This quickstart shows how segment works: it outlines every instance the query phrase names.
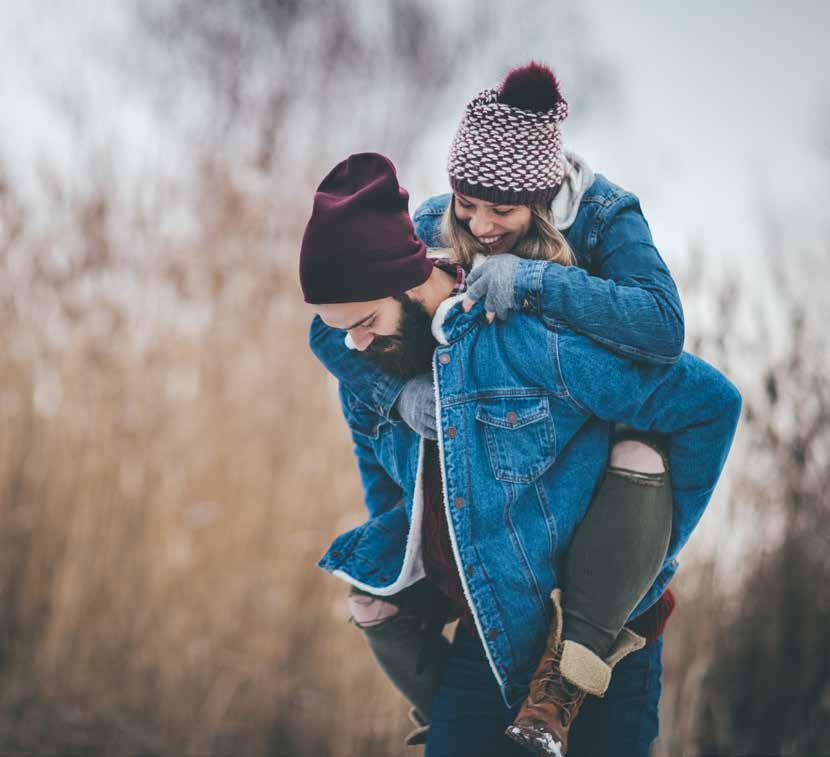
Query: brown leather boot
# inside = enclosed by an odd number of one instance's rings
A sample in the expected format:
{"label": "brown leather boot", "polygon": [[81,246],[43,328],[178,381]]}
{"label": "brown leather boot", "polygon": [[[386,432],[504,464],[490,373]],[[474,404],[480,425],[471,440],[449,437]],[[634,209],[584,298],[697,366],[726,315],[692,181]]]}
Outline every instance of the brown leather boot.
{"label": "brown leather boot", "polygon": [[547,645],[531,682],[529,694],[513,723],[505,732],[507,736],[537,755],[552,755],[560,757],[566,753],[568,736],[571,723],[578,713],[586,694],[562,677],[560,669],[561,656],[563,651],[562,636],[563,617],[561,607],[561,592],[557,588],[552,595],[554,614]]}
{"label": "brown leather boot", "polygon": [[551,596],[554,614],[547,645],[530,685],[529,694],[512,725],[505,731],[508,737],[538,755],[561,757],[567,753],[569,730],[578,713],[587,693],[603,696],[608,686],[613,666],[629,653],[643,647],[644,639],[624,627],[607,658],[603,660],[587,648],[575,642],[562,639],[563,616],[561,605],[561,590],[555,589]]}

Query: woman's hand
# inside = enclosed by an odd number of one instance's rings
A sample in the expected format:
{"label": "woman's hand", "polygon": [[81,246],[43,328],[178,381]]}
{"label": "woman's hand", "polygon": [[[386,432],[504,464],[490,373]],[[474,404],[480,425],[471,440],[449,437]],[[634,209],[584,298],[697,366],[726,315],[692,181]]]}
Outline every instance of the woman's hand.
{"label": "woman's hand", "polygon": [[488,258],[468,275],[467,280],[468,288],[462,304],[463,309],[468,312],[476,302],[483,301],[488,320],[492,322],[495,317],[505,321],[510,310],[515,309],[514,285],[517,267],[520,260],[517,256],[510,254],[499,254]]}
{"label": "woman's hand", "polygon": [[437,440],[437,428],[435,411],[436,407],[435,391],[431,374],[424,374],[408,381],[399,395],[396,406],[399,414],[406,424],[424,438]]}

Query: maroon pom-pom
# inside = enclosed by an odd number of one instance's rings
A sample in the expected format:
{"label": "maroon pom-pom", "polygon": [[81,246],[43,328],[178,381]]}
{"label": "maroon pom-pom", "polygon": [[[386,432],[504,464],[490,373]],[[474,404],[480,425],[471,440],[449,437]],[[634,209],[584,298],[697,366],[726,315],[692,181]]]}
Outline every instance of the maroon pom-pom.
{"label": "maroon pom-pom", "polygon": [[511,70],[501,85],[499,92],[499,102],[515,107],[536,112],[543,112],[553,109],[563,98],[560,91],[558,82],[552,71],[545,65],[532,62],[524,66]]}

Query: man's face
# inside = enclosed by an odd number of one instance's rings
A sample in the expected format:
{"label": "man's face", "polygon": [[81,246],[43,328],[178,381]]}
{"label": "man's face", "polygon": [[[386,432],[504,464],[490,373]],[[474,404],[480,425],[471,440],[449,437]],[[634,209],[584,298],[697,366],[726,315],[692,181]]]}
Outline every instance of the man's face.
{"label": "man's face", "polygon": [[435,342],[431,332],[431,318],[421,302],[405,293],[397,297],[391,297],[368,302],[335,304],[318,306],[318,314],[327,325],[348,331],[357,349],[374,362],[384,372],[405,378],[410,378],[429,370]]}

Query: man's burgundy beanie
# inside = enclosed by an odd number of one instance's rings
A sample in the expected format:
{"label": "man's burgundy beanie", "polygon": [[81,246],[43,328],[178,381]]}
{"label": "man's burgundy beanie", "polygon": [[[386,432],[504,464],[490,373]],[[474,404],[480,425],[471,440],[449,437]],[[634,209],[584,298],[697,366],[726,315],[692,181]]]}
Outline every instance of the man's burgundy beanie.
{"label": "man's burgundy beanie", "polygon": [[375,153],[354,154],[336,166],[324,179],[315,193],[311,217],[306,227],[300,254],[300,279],[306,303],[327,304],[370,301],[400,294],[425,282],[433,269],[424,245],[416,236],[408,210],[409,193],[399,185],[393,164],[385,156]]}

